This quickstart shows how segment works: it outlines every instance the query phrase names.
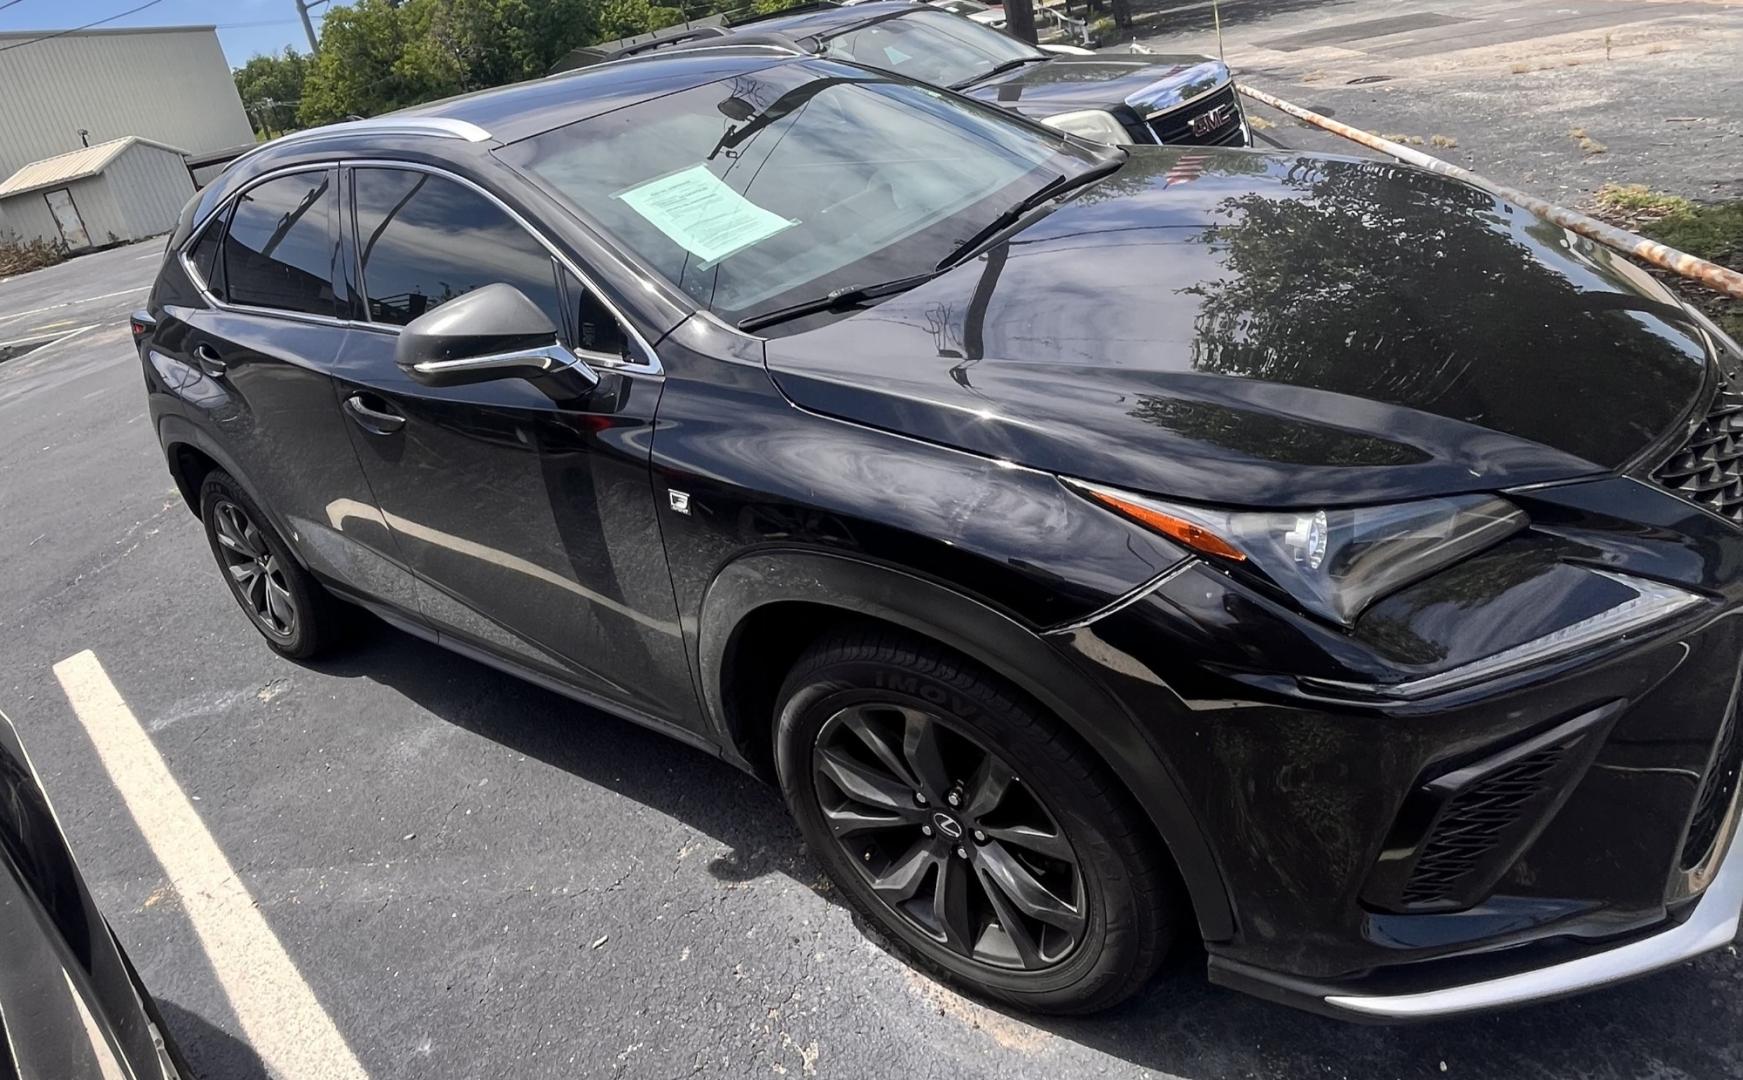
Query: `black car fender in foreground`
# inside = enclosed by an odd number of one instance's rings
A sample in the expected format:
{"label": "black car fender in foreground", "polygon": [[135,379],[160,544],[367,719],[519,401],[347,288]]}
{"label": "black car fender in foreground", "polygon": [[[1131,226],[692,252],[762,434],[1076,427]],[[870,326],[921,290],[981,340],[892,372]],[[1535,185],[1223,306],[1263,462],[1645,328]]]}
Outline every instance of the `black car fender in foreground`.
{"label": "black car fender in foreground", "polygon": [[0,713],[0,1065],[6,1076],[93,1080],[118,1076],[117,1067],[138,1080],[178,1080],[192,1078],[153,1001],[90,895],[46,795],[10,719]]}

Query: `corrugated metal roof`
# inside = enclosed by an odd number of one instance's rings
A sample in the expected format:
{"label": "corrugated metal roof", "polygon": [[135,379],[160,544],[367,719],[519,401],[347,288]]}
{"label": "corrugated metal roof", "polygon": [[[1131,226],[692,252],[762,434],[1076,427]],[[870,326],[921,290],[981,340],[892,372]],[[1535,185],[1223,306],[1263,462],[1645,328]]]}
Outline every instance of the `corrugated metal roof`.
{"label": "corrugated metal roof", "polygon": [[100,173],[119,156],[134,145],[141,144],[185,156],[185,152],[170,146],[137,136],[128,136],[25,164],[0,184],[0,198],[63,184]]}

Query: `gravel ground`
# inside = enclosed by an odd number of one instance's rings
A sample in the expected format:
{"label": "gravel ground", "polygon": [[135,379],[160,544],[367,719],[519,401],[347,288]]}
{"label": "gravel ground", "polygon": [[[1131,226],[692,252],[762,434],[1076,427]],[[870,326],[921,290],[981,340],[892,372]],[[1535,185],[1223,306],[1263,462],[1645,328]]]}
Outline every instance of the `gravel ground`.
{"label": "gravel ground", "polygon": [[[1224,11],[1224,51],[1238,78],[1277,96],[1377,134],[1452,138],[1456,148],[1421,148],[1503,183],[1569,206],[1607,182],[1637,183],[1699,200],[1743,196],[1743,4],[1607,0],[1570,7],[1553,2],[1478,3],[1371,0],[1281,8],[1235,0]],[[1359,146],[1248,100],[1250,113],[1275,125],[1260,135],[1283,146],[1338,153],[1368,153]],[[1172,20],[1180,29],[1141,39],[1155,51],[1216,51],[1215,37],[1202,28],[1202,8],[1194,7]],[[1575,131],[1593,141],[1583,150]]]}

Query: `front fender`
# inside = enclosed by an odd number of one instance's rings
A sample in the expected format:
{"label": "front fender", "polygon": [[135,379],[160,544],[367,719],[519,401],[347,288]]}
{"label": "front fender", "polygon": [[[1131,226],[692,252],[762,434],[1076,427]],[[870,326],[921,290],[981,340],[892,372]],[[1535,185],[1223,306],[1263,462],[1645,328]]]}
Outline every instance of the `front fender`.
{"label": "front fender", "polygon": [[735,655],[736,638],[749,616],[766,605],[797,602],[827,607],[897,625],[953,648],[1012,682],[1057,716],[1094,750],[1133,795],[1168,846],[1189,890],[1204,938],[1212,941],[1233,936],[1234,920],[1219,871],[1173,775],[1135,718],[1063,653],[1011,617],[944,586],[887,566],[843,556],[803,550],[765,550],[745,555],[725,566],[710,584],[703,599],[698,628],[698,666],[706,709],[727,755],[745,743],[738,727],[758,719],[731,716],[725,693],[728,658]]}

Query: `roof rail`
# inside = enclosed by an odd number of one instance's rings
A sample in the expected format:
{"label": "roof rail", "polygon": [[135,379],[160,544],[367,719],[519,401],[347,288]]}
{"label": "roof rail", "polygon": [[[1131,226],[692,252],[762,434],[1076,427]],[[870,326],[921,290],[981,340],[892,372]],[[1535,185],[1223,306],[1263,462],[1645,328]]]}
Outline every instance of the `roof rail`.
{"label": "roof rail", "polygon": [[238,165],[269,148],[352,134],[369,133],[384,135],[413,135],[463,139],[469,142],[489,141],[492,137],[489,132],[475,124],[450,118],[419,116],[388,116],[379,118],[345,121],[289,133],[253,147],[230,161],[223,172],[227,173]]}
{"label": "roof rail", "polygon": [[281,145],[289,142],[355,134],[401,135],[458,138],[470,142],[489,141],[492,137],[490,133],[477,125],[466,121],[436,116],[390,116],[341,122],[303,130],[283,136],[265,145]]}
{"label": "roof rail", "polygon": [[729,36],[731,31],[720,25],[697,25],[672,33],[663,34],[619,48],[607,54],[606,59],[613,60],[641,55],[682,44],[691,41]]}

